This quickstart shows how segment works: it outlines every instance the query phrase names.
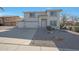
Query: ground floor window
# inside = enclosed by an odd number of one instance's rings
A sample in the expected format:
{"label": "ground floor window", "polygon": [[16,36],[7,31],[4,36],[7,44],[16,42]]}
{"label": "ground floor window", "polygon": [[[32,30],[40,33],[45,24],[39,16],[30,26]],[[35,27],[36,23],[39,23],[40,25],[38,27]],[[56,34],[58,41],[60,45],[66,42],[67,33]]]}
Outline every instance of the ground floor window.
{"label": "ground floor window", "polygon": [[57,26],[57,21],[55,20],[51,21],[50,20],[50,25],[53,26]]}

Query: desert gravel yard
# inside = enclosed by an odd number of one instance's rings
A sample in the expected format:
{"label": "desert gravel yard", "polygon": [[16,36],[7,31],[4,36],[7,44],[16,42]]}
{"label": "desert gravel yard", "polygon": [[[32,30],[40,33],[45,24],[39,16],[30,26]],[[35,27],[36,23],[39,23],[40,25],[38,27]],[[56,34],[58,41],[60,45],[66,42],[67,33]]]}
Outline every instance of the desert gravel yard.
{"label": "desert gravel yard", "polygon": [[26,29],[22,28],[24,29],[19,29],[15,27],[10,26],[12,27],[2,26],[0,28],[0,50],[3,51],[1,50],[5,51],[4,50],[8,51],[12,50],[10,51],[21,51],[19,50],[24,51],[59,51],[57,50],[62,51],[78,51],[79,49],[79,33],[74,32],[66,30],[53,30],[52,33],[48,33],[45,29]]}

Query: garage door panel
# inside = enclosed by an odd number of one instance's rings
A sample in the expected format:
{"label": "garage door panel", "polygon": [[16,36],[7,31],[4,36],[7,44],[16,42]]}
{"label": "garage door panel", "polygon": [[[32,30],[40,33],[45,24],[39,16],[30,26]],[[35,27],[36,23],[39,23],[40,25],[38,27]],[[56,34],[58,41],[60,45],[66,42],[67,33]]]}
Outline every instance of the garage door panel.
{"label": "garage door panel", "polygon": [[18,22],[16,26],[18,26],[20,28],[24,28],[24,22]]}
{"label": "garage door panel", "polygon": [[25,24],[25,28],[38,28],[38,22],[26,22]]}

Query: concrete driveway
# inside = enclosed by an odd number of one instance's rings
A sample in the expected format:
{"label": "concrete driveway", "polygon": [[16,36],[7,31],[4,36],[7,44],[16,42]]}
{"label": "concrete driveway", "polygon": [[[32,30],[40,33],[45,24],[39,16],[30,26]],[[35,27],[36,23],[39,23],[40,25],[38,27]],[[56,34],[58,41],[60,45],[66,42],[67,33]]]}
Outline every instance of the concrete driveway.
{"label": "concrete driveway", "polygon": [[2,27],[0,27],[0,43],[5,43],[14,44],[25,45],[29,45],[32,39],[32,38],[36,31],[36,29],[20,29],[10,26],[12,27],[8,26],[10,27],[4,26]]}
{"label": "concrete driveway", "polygon": [[60,30],[53,30],[52,33],[48,33],[47,31],[43,29],[39,29],[36,33],[33,38],[33,40],[32,40],[30,45],[35,46],[41,46],[45,47],[43,46],[50,47],[54,47],[58,49],[60,51],[78,51],[79,49],[79,33],[74,32],[70,31]]}
{"label": "concrete driveway", "polygon": [[54,47],[48,47],[36,46],[32,46],[31,43],[33,40],[32,39],[33,37],[36,33],[37,29],[26,29],[22,28],[24,29],[20,29],[10,26],[12,27],[8,26],[10,27],[5,26],[1,26],[3,27],[0,27],[0,51],[58,51],[58,49]]}
{"label": "concrete driveway", "polygon": [[[21,51],[19,50],[24,51],[29,51],[27,50],[32,51],[47,51],[45,50],[50,51],[52,50],[53,51],[59,51],[57,50],[62,51],[78,51],[79,49],[79,33],[74,32],[70,31],[55,30],[52,31],[52,33],[48,33],[46,30],[40,29],[36,30],[38,29],[26,29],[22,28],[24,29],[20,29],[13,27],[9,27],[3,26],[5,27],[0,27],[0,50],[7,50],[5,51],[10,50],[8,51],[12,50],[10,51],[14,50],[12,51]],[[61,38],[64,40],[57,40]]]}

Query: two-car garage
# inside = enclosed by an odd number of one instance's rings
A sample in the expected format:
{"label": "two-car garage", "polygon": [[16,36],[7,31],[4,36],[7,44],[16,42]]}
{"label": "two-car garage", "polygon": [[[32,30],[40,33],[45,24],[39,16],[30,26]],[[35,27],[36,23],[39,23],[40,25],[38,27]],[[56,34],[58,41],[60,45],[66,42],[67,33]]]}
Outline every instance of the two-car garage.
{"label": "two-car garage", "polygon": [[17,23],[17,27],[22,28],[38,28],[39,24],[38,21],[22,21]]}

